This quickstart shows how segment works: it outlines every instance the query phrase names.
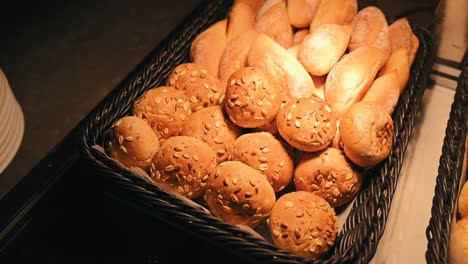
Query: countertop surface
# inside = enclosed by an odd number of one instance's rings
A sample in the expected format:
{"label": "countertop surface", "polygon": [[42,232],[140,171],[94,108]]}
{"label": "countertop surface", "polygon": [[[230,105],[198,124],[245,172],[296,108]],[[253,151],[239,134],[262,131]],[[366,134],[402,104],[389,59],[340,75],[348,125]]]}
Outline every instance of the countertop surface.
{"label": "countertop surface", "polygon": [[[28,221],[27,230],[8,247],[7,258],[14,263],[29,263],[33,261],[48,263],[99,263],[103,262],[136,263],[198,263],[223,257],[223,263],[241,263],[238,255],[217,251],[217,247],[155,219],[149,218],[137,210],[104,195],[101,188],[103,184],[78,156],[76,125],[152,50],[200,1],[117,1],[67,1],[47,0],[39,2],[24,0],[2,8],[4,15],[0,17],[0,31],[3,37],[0,43],[0,66],[6,74],[15,95],[22,107],[25,115],[25,135],[17,155],[10,165],[0,176],[0,199],[25,177],[33,178],[42,167],[55,168],[54,159],[47,160],[58,153],[75,157],[65,171],[60,172],[53,188],[42,194]],[[421,118],[409,147],[406,159],[434,165],[425,169],[421,173],[433,174],[436,169],[451,100],[453,95],[453,81],[444,80],[442,85],[431,87],[425,94]],[[436,1],[411,1],[360,1],[363,5],[374,4],[380,6],[388,16],[408,12],[411,19],[419,24],[428,25],[435,20],[431,12],[413,12],[418,8],[434,7]],[[384,242],[380,245],[374,263],[400,263],[398,258],[387,258],[385,252],[393,252],[392,245]],[[415,189],[415,182],[423,179],[406,176],[420,173],[408,167],[403,169],[400,188],[406,186]],[[395,197],[395,202],[415,199],[410,194],[401,191]],[[424,193],[424,199],[432,199],[433,183]],[[27,190],[40,189],[41,181],[31,181],[38,186],[27,186]],[[389,223],[395,235],[405,231]],[[398,214],[400,210],[392,210],[389,221]],[[66,146],[57,145],[62,139],[68,137]],[[457,55],[447,55],[447,59],[457,60]],[[422,263],[419,255],[414,263]],[[423,239],[418,232],[417,240]],[[429,130],[433,124],[438,128]],[[425,248],[426,240],[420,242]],[[40,163],[45,158],[47,162]]]}

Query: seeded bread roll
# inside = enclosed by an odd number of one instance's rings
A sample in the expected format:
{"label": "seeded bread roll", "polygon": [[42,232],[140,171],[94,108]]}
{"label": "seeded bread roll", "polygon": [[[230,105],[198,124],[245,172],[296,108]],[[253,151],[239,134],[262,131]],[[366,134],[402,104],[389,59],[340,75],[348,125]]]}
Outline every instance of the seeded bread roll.
{"label": "seeded bread roll", "polygon": [[285,48],[292,46],[293,33],[291,25],[288,16],[285,3],[282,1],[272,6],[261,16],[257,20],[254,28],[257,32],[266,34],[271,38],[275,40],[278,44]]}
{"label": "seeded bread roll", "polygon": [[350,24],[353,18],[357,12],[357,0],[321,0],[318,8],[311,22],[309,29],[311,33],[322,24],[336,24],[343,25]]}
{"label": "seeded bread roll", "polygon": [[384,107],[374,102],[358,102],[352,106],[343,117],[340,123],[340,134],[346,156],[354,163],[362,167],[371,167],[379,163],[389,155],[392,145],[394,132],[393,121],[391,117],[387,112]]}
{"label": "seeded bread roll", "polygon": [[380,67],[384,65],[388,58],[391,52],[391,47],[389,31],[387,21],[383,12],[378,8],[374,6],[369,6],[359,11],[352,21],[353,29],[348,47],[351,52],[361,47],[370,46],[378,48],[381,52],[381,62]]}
{"label": "seeded bread roll", "polygon": [[337,63],[332,68],[327,76],[325,87],[325,97],[326,101],[333,109],[336,116],[341,117],[348,109],[352,105],[362,99],[362,98],[372,83],[380,67],[381,59],[381,53],[378,48],[370,47],[362,47],[343,56],[343,58]]}
{"label": "seeded bread roll", "polygon": [[410,70],[410,65],[408,60],[409,54],[408,56],[408,51],[404,48],[400,48],[392,53],[387,61],[383,67],[380,71],[378,76],[382,76],[390,73],[395,72],[396,76],[398,80],[399,88],[399,95],[403,91],[407,84],[409,78]]}
{"label": "seeded bread roll", "polygon": [[400,92],[399,84],[396,72],[391,72],[377,78],[373,83],[361,101],[366,102],[375,102],[383,106],[390,115],[392,114],[398,101],[399,96]]}
{"label": "seeded bread roll", "polygon": [[235,124],[241,127],[249,128],[261,126],[269,123],[274,119],[281,105],[281,92],[282,88],[277,84],[267,72],[259,68],[249,67],[245,67],[233,73],[229,79],[226,93],[225,108],[230,119]]}
{"label": "seeded bread roll", "polygon": [[278,132],[276,121],[276,119],[273,119],[271,122],[262,126],[257,127],[252,129],[253,132],[267,132],[273,135],[277,134]]}
{"label": "seeded bread roll", "polygon": [[311,192],[323,198],[333,207],[341,206],[352,200],[360,189],[362,182],[362,178],[361,173],[357,170],[340,150],[333,148],[328,148],[320,152],[314,153],[305,153],[299,162],[294,172],[294,182],[297,191],[306,191]]}
{"label": "seeded bread roll", "polygon": [[238,161],[226,161],[216,166],[216,173],[210,177],[208,187],[205,196],[205,200],[211,212],[217,217],[231,224],[241,224],[254,227],[269,216],[272,208],[276,200],[273,189],[264,176],[254,169],[243,163]]}
{"label": "seeded bread roll", "polygon": [[170,75],[167,80],[167,85],[175,87],[178,90],[182,91],[188,99],[192,112],[195,112],[205,107],[215,105],[219,105],[224,102],[225,88],[221,84],[217,77],[209,73],[207,69],[201,65],[193,63],[185,63],[177,66]]}
{"label": "seeded bread roll", "polygon": [[350,25],[323,24],[305,38],[299,49],[298,58],[301,63],[304,67],[311,75],[320,76],[327,74],[330,70],[340,59],[346,50],[351,34],[352,29]]}
{"label": "seeded bread roll", "polygon": [[468,184],[466,181],[461,191],[460,190],[460,195],[458,201],[458,209],[459,213],[462,218],[468,216]]}
{"label": "seeded bread roll", "polygon": [[183,136],[175,136],[164,141],[161,146],[154,156],[153,161],[150,167],[151,178],[156,182],[161,182],[167,184],[172,187],[180,193],[190,199],[195,199],[204,193],[208,179],[214,175],[216,164],[216,157],[214,152],[207,144],[196,138]]}
{"label": "seeded bread roll", "polygon": [[320,4],[320,0],[287,0],[287,11],[291,25],[298,28],[303,28],[309,26]]}
{"label": "seeded bread roll", "polygon": [[222,55],[227,42],[227,36],[226,36],[228,20],[224,19],[217,22],[201,33],[196,37],[192,43],[190,51],[190,56],[193,62],[202,65],[207,68],[210,73],[215,76],[218,76],[218,70],[220,59]]}
{"label": "seeded bread roll", "polygon": [[146,121],[152,128],[160,140],[166,139],[172,136],[178,136],[186,119],[191,115],[191,112],[187,98],[182,92],[177,90],[173,87],[162,86],[158,88],[154,88],[148,91],[134,104],[133,111],[134,115],[139,117]]}
{"label": "seeded bread roll", "polygon": [[336,121],[330,107],[321,99],[317,95],[313,95],[306,98],[299,98],[294,101],[290,102],[279,111],[276,118],[278,130],[281,136],[292,146],[300,150],[310,152],[318,151],[325,148],[331,143],[336,132]]}
{"label": "seeded bread roll", "polygon": [[233,150],[232,160],[237,160],[242,162],[257,170],[264,175],[265,175],[275,192],[280,191],[290,183],[293,174],[294,164],[286,145],[283,144],[271,134],[266,132],[260,132],[256,133],[250,133],[240,136],[235,142]]}
{"label": "seeded bread roll", "polygon": [[466,260],[468,259],[468,217],[464,217],[459,222],[453,223],[450,232],[449,255],[449,263],[454,264],[466,264]]}
{"label": "seeded bread roll", "polygon": [[289,251],[306,259],[316,259],[326,254],[334,244],[338,233],[337,218],[334,209],[322,198],[309,192],[300,191],[285,194],[279,198],[272,209],[269,224],[269,228],[271,236],[274,242],[279,248]]}
{"label": "seeded bread roll", "polygon": [[142,119],[132,116],[126,116],[115,122],[110,132],[109,139],[107,143],[108,151],[111,157],[129,168],[138,167],[146,171],[148,170],[153,157],[160,145],[156,135],[148,124]]}
{"label": "seeded bread roll", "polygon": [[232,151],[232,147],[237,138],[241,135],[241,129],[233,124],[226,116],[221,106],[212,106],[200,110],[192,115],[185,124],[182,129],[181,135],[194,137],[201,140],[209,145],[216,153],[217,163],[219,163],[228,159]]}
{"label": "seeded bread roll", "polygon": [[293,45],[296,45],[301,44],[305,37],[309,34],[309,30],[307,29],[298,29],[293,35]]}

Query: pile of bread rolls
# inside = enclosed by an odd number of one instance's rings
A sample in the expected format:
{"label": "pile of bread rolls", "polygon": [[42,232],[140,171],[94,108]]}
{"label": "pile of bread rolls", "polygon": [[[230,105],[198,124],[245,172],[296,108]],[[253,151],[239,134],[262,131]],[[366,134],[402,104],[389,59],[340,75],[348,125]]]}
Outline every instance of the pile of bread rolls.
{"label": "pile of bread rolls", "polygon": [[271,238],[277,246],[308,259],[320,258],[333,246],[338,232],[337,217],[334,208],[349,203],[360,190],[364,171],[386,159],[392,147],[394,130],[391,114],[409,78],[409,70],[418,47],[418,40],[405,18],[396,21],[389,26],[382,11],[375,7],[367,7],[359,11],[356,0],[236,0],[227,18],[213,24],[193,41],[190,52],[191,62],[178,65],[169,76],[166,85],[148,90],[133,106],[133,116],[124,117],[116,122],[110,131],[107,149],[111,157],[128,167],[138,167],[146,171],[155,182],[171,186],[173,190],[189,198],[204,203],[215,216],[229,223],[246,225],[254,228],[264,221],[268,222]]}
{"label": "pile of bread rolls", "polygon": [[450,263],[457,264],[467,263],[466,262],[468,258],[468,182],[465,182],[461,190],[460,194],[458,198],[458,211],[460,219],[452,224],[450,235],[450,242],[449,246],[450,254]]}

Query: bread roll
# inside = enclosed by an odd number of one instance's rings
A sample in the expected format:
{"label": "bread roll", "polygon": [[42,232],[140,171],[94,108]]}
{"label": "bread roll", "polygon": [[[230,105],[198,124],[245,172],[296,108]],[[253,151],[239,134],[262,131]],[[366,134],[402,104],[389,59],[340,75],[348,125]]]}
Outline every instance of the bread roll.
{"label": "bread roll", "polygon": [[453,223],[450,232],[449,255],[449,263],[454,264],[465,264],[468,257],[468,217],[465,217],[456,223]]}
{"label": "bread roll", "polygon": [[242,68],[247,66],[247,59],[248,53],[252,44],[258,36],[258,32],[251,30],[240,34],[229,42],[226,47],[221,58],[219,68],[219,78],[223,87],[226,88],[228,80],[232,73]]}
{"label": "bread roll", "polygon": [[227,33],[227,19],[224,19],[217,22],[211,26],[206,30],[196,37],[191,46],[190,53],[191,60],[195,63],[199,64],[207,68],[210,73],[215,76],[218,76],[218,70],[220,59],[222,55],[227,42],[226,31]]}
{"label": "bread roll", "polygon": [[299,28],[303,28],[309,26],[320,4],[321,0],[287,0],[287,11],[290,22],[292,26]]}
{"label": "bread roll", "polygon": [[265,132],[261,132],[257,133],[250,133],[242,135],[235,141],[233,154],[232,155],[232,160],[237,160],[242,162],[257,170],[266,177],[268,181],[272,186],[275,192],[281,191],[283,189],[289,184],[292,178],[294,168],[294,164],[286,145],[277,140],[272,134]]}
{"label": "bread roll", "polygon": [[399,84],[397,76],[395,72],[391,72],[377,78],[373,83],[361,101],[364,102],[375,102],[383,106],[390,115],[392,114],[398,101],[399,96],[400,92]]}
{"label": "bread roll", "polygon": [[399,85],[400,95],[406,86],[409,78],[410,66],[408,59],[408,52],[404,47],[393,52],[390,56],[386,63],[380,71],[378,76],[382,76],[390,73],[395,72]]}
{"label": "bread roll", "polygon": [[175,136],[164,141],[159,149],[154,156],[150,168],[151,177],[156,182],[161,182],[173,187],[176,191],[190,199],[194,199],[203,194],[208,180],[215,173],[216,161],[216,157],[214,152],[207,144],[196,138],[183,136]]}
{"label": "bread roll", "polygon": [[410,53],[412,46],[411,40],[412,36],[412,30],[410,25],[406,17],[404,17],[395,21],[389,26],[389,30],[391,45],[391,51],[392,53],[397,50],[401,48],[404,48],[408,50],[408,54]]}
{"label": "bread roll", "polygon": [[260,33],[264,33],[273,39],[279,44],[285,48],[292,46],[292,41],[293,35],[292,28],[290,24],[285,4],[284,2],[279,2],[268,9],[262,16],[258,18],[254,27],[256,31]]}
{"label": "bread roll", "polygon": [[294,58],[298,59],[300,45],[294,45],[296,46],[289,47],[287,50],[287,52],[293,56]]}
{"label": "bread roll", "polygon": [[175,89],[182,91],[189,100],[190,109],[195,112],[205,107],[222,104],[224,102],[225,90],[225,86],[222,86],[218,78],[207,71],[207,69],[199,64],[191,63],[184,63],[176,67],[167,79],[167,85],[175,87]]}
{"label": "bread roll", "polygon": [[[273,6],[279,3],[286,3],[286,0],[265,0],[259,9],[256,15],[256,20],[258,20]],[[255,2],[255,0],[254,1],[251,2]],[[248,1],[250,0],[246,0]]]}
{"label": "bread roll", "polygon": [[305,37],[309,34],[309,30],[307,29],[298,29],[293,35],[293,46],[296,45],[301,44]]}
{"label": "bread roll", "polygon": [[325,102],[315,95],[311,95],[313,96],[300,98],[290,102],[281,109],[280,110],[276,118],[278,130],[281,136],[292,146],[302,151],[313,152],[326,148],[331,142],[336,132],[336,121],[331,109]]}
{"label": "bread roll", "polygon": [[461,188],[460,195],[458,201],[458,211],[460,215],[462,218],[468,216],[468,184],[466,181],[462,189]]}
{"label": "bread roll", "polygon": [[412,34],[411,43],[411,50],[409,56],[409,62],[410,68],[413,63],[419,47],[419,41],[418,37],[414,34]]}
{"label": "bread roll", "polygon": [[343,150],[343,143],[342,143],[340,134],[339,130],[340,120],[337,120],[337,121],[336,125],[337,129],[336,133],[330,146],[331,147],[339,150]]}
{"label": "bread roll", "polygon": [[192,115],[183,126],[181,133],[182,136],[190,136],[201,140],[206,143],[215,151],[216,154],[217,164],[230,158],[232,152],[232,148],[236,140],[241,134],[242,130],[231,122],[225,114],[222,106],[212,106],[210,107],[204,108]]}
{"label": "bread roll", "polygon": [[291,252],[306,259],[316,259],[326,254],[334,244],[338,232],[337,219],[334,209],[323,199],[318,196],[308,192],[300,191],[285,194],[279,198],[272,209],[269,224],[269,228],[272,239],[276,245],[280,248]]}
{"label": "bread roll", "polygon": [[284,78],[287,87],[286,94],[291,97],[307,97],[315,91],[314,85],[310,76],[298,60],[291,55],[282,47],[266,35],[264,34],[260,34],[251,46],[248,56],[248,65],[254,67],[258,67],[263,69],[271,74],[279,80]]}
{"label": "bread roll", "polygon": [[379,163],[383,160],[388,157],[393,143],[393,138],[394,132],[393,121],[383,106],[373,102],[358,102],[351,107],[341,120],[339,128],[341,138],[346,156],[354,163],[364,168],[371,167]]}
{"label": "bread roll", "polygon": [[142,119],[132,116],[126,116],[115,122],[110,131],[110,134],[107,142],[108,152],[113,159],[120,162],[125,166],[130,168],[134,167],[138,167],[146,171],[148,170],[154,155],[160,146],[158,138],[149,125]]}
{"label": "bread roll", "polygon": [[253,30],[255,24],[256,18],[256,14],[260,8],[263,3],[263,0],[257,0],[253,1],[247,0],[235,0],[233,4],[232,8],[228,16],[227,37],[228,42],[243,33],[248,31]]}
{"label": "bread roll", "polygon": [[185,95],[180,91],[172,87],[163,86],[158,88],[154,88],[146,92],[140,99],[135,102],[133,109],[133,113],[134,115],[143,119],[149,124],[160,140],[166,139],[172,136],[179,136],[183,125],[187,119],[192,113],[189,106],[189,102]]}
{"label": "bread roll", "polygon": [[336,24],[343,25],[350,24],[353,18],[357,12],[357,0],[322,0],[311,22],[309,29],[311,33],[322,24]]}
{"label": "bread roll", "polygon": [[205,200],[211,212],[217,217],[231,224],[241,224],[254,227],[269,216],[276,199],[273,189],[264,176],[254,169],[239,161],[226,161],[216,166],[216,173],[209,178],[209,185],[205,195]]}
{"label": "bread roll", "polygon": [[327,76],[325,87],[325,96],[326,102],[334,109],[334,113],[339,117],[345,114],[348,108],[363,97],[372,83],[380,67],[381,59],[381,53],[378,48],[370,47],[362,47],[344,56],[338,63],[334,65]]}
{"label": "bread roll", "polygon": [[359,11],[352,21],[353,30],[348,47],[351,52],[361,47],[368,46],[376,47],[382,52],[381,61],[381,67],[386,62],[391,52],[391,45],[388,25],[384,14],[378,7],[370,6]]}
{"label": "bread roll", "polygon": [[281,92],[282,88],[273,80],[269,74],[260,68],[249,67],[245,67],[233,73],[230,77],[226,93],[225,109],[229,117],[233,123],[241,127],[250,128],[265,125],[272,121],[275,117],[281,105]]}
{"label": "bread roll", "polygon": [[322,75],[324,76],[311,76],[314,83],[315,89],[315,94],[321,98],[323,100],[325,100],[325,91],[326,75]]}
{"label": "bread roll", "polygon": [[323,198],[333,207],[341,206],[351,201],[356,195],[361,188],[362,180],[362,175],[360,171],[356,169],[346,157],[342,151],[334,148],[327,148],[320,152],[310,153],[304,154],[296,167],[294,173],[294,182],[297,191],[306,191],[311,192]]}
{"label": "bread roll", "polygon": [[277,134],[278,132],[277,126],[276,123],[276,119],[273,119],[272,121],[267,124],[258,127],[252,128],[253,133],[254,132],[267,132],[273,135]]}
{"label": "bread roll", "polygon": [[320,76],[327,74],[330,70],[338,61],[342,56],[346,50],[351,34],[352,27],[348,25],[343,26],[335,24],[323,24],[305,38],[300,47],[298,55],[298,59],[304,67],[311,75]]}

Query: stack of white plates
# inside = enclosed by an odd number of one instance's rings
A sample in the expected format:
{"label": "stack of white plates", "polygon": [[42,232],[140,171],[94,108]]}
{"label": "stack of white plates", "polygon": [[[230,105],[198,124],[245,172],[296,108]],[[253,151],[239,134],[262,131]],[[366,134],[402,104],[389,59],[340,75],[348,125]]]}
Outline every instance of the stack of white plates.
{"label": "stack of white plates", "polygon": [[2,70],[0,68],[0,175],[12,160],[17,152],[23,138],[24,126],[24,118],[22,110],[19,104],[14,96],[10,86],[6,77]]}

